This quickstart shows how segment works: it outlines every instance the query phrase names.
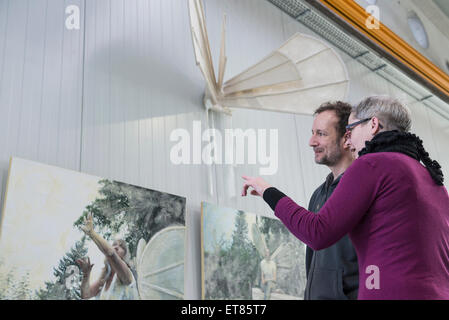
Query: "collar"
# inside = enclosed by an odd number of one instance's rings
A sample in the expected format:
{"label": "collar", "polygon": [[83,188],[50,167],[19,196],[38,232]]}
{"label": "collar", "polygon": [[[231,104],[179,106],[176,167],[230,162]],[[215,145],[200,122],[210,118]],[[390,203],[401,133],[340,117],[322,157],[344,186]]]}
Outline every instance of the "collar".
{"label": "collar", "polygon": [[345,172],[341,173],[334,181],[333,173],[331,172],[326,178],[326,186],[332,186],[338,184],[341,178],[344,173]]}

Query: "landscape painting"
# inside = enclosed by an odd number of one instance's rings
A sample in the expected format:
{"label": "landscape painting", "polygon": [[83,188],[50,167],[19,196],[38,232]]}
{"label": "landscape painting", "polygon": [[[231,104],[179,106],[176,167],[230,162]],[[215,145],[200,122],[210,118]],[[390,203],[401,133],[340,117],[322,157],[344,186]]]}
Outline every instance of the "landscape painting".
{"label": "landscape painting", "polygon": [[17,300],[83,300],[94,299],[117,300],[158,299],[184,299],[185,209],[186,199],[182,197],[39,163],[18,158],[11,159],[0,230],[0,299]]}
{"label": "landscape painting", "polygon": [[234,209],[221,207],[208,203],[202,202],[202,298],[209,300],[236,300],[286,300],[303,299],[306,281],[305,260],[305,245],[292,235],[278,219],[266,217]]}

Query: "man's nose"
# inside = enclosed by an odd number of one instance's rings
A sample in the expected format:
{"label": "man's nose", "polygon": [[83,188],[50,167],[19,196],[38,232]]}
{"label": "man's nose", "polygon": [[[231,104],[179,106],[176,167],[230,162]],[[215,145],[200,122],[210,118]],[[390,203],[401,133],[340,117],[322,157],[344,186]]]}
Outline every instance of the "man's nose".
{"label": "man's nose", "polygon": [[309,140],[309,145],[310,147],[314,147],[318,146],[318,143],[314,135],[313,134]]}

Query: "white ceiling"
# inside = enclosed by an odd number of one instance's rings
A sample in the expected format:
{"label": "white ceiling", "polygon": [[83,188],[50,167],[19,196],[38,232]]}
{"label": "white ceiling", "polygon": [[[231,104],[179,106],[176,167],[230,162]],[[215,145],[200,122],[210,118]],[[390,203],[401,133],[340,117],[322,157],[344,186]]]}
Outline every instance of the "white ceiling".
{"label": "white ceiling", "polygon": [[[427,58],[449,75],[449,0],[377,0],[375,5],[379,7],[380,21]],[[412,12],[416,13],[424,26],[428,39],[428,48],[422,48],[415,39],[412,32],[409,27],[407,18],[412,14]],[[360,5],[365,8],[370,5],[368,0],[354,0]]]}
{"label": "white ceiling", "polygon": [[447,0],[433,0],[434,3],[441,9],[442,13],[444,13],[449,19],[449,1]]}

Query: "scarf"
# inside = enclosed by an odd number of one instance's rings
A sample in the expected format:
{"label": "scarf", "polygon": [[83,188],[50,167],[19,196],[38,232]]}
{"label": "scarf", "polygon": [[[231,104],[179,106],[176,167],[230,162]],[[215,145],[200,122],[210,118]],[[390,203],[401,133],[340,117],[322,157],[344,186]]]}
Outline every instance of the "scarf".
{"label": "scarf", "polygon": [[400,132],[396,130],[392,131],[379,132],[371,141],[367,141],[365,147],[359,153],[359,157],[369,153],[384,152],[398,152],[411,157],[418,161],[422,161],[424,165],[437,185],[443,185],[444,177],[440,165],[437,161],[430,159],[428,152],[424,149],[422,140],[414,134],[406,132]]}

